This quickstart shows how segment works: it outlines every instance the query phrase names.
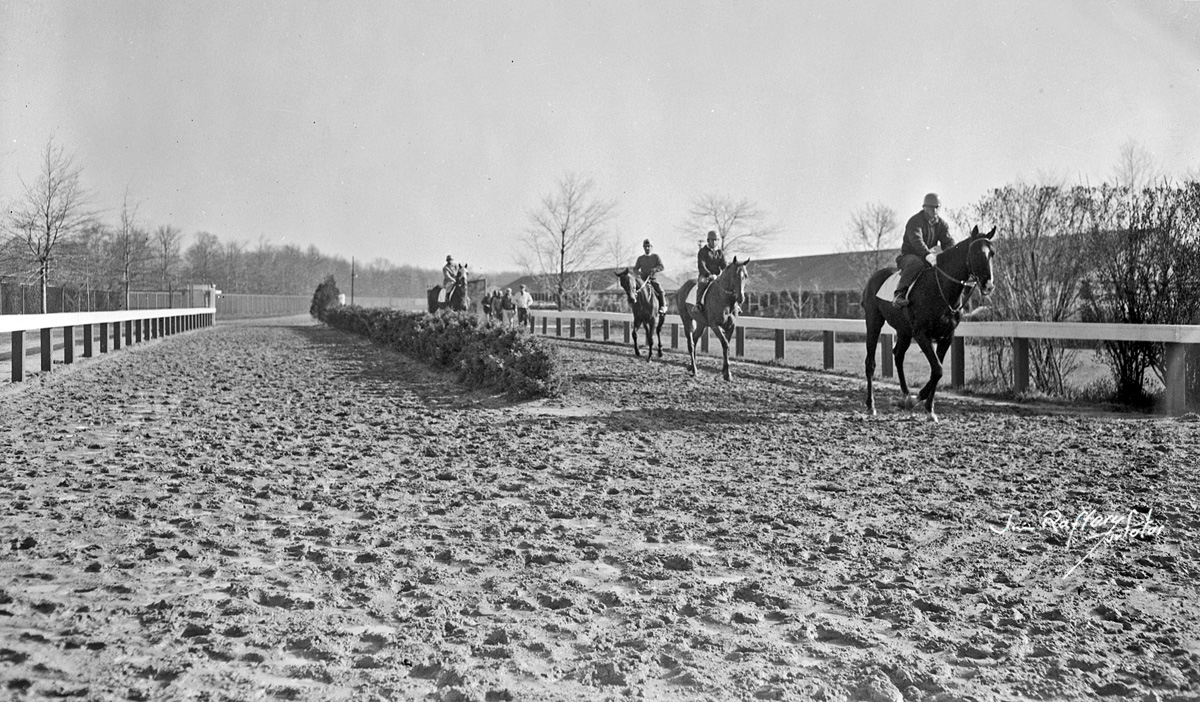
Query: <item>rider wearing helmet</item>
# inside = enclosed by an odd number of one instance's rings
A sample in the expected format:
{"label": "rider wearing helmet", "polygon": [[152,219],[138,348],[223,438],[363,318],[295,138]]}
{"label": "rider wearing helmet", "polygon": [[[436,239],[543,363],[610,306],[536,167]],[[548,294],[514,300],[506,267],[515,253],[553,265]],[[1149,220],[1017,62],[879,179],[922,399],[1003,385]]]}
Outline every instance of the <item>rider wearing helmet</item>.
{"label": "rider wearing helmet", "polygon": [[698,254],[697,302],[701,301],[708,284],[720,274],[727,265],[723,251],[719,248],[720,238],[716,231],[709,231],[707,235],[707,246],[701,247]]}
{"label": "rider wearing helmet", "polygon": [[893,304],[900,307],[908,306],[907,290],[917,278],[925,265],[936,266],[936,254],[931,249],[938,244],[943,252],[954,245],[954,239],[950,236],[948,226],[938,215],[941,200],[936,193],[929,193],[924,197],[922,210],[911,217],[906,224],[900,254],[897,259],[897,265],[902,270],[901,277],[894,295]]}
{"label": "rider wearing helmet", "polygon": [[656,278],[656,274],[664,270],[664,266],[658,254],[652,252],[652,245],[650,239],[644,239],[643,246],[645,253],[637,258],[634,268],[640,280],[647,281],[654,292],[659,305],[659,317],[666,316],[666,309],[663,292],[660,284]]}

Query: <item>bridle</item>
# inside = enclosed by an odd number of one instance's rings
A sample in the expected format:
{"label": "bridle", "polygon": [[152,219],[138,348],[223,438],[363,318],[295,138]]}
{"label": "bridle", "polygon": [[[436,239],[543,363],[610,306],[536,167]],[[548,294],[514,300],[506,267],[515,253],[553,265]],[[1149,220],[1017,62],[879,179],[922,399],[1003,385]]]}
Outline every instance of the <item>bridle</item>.
{"label": "bridle", "polygon": [[[728,306],[732,308],[734,304],[742,304],[744,300],[744,294],[739,294],[741,291],[736,291],[726,287],[722,284],[720,284],[725,272],[735,267],[729,266],[712,282],[720,288],[730,300]],[[744,271],[744,265],[739,263],[736,267],[741,267]],[[743,299],[739,300],[741,296]]]}
{"label": "bridle", "polygon": [[[978,284],[978,275],[971,269],[969,256],[971,251],[968,245],[968,258],[966,263],[968,270],[966,278],[960,280],[946,272],[936,265],[932,266],[938,275],[935,279],[940,296],[951,312],[956,313],[962,309],[970,295]],[[957,298],[957,306],[949,301],[945,293],[942,283],[942,277],[962,287]]]}

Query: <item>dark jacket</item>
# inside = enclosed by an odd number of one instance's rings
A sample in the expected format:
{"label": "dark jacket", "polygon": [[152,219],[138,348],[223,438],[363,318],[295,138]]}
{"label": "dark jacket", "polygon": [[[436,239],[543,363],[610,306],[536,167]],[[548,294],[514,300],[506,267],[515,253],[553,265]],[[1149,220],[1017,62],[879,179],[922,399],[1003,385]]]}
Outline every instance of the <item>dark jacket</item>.
{"label": "dark jacket", "polygon": [[645,280],[652,278],[655,274],[664,270],[664,266],[658,254],[654,253],[640,255],[635,263],[634,267],[640,279]]}
{"label": "dark jacket", "polygon": [[912,216],[906,223],[900,255],[912,254],[923,258],[928,255],[935,244],[940,244],[942,251],[946,250],[954,245],[955,241],[950,235],[946,221],[939,217],[931,224],[923,211]]}
{"label": "dark jacket", "polygon": [[703,246],[698,253],[698,270],[700,279],[718,276],[727,265],[723,252],[720,250],[712,250],[707,246]]}

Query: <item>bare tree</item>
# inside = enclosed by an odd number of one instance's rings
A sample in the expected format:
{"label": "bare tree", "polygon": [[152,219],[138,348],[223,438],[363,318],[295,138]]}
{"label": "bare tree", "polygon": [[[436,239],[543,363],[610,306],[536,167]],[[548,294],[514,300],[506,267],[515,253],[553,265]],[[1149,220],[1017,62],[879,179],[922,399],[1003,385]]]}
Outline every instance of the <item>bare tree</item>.
{"label": "bare tree", "polygon": [[615,214],[616,202],[600,198],[594,194],[595,186],[593,180],[570,172],[560,179],[556,192],[543,197],[540,208],[529,213],[530,225],[521,236],[522,250],[518,257],[518,263],[531,272],[544,276],[556,291],[558,309],[564,309],[567,293],[583,271],[600,265],[603,258],[607,231],[605,227]]}
{"label": "bare tree", "polygon": [[902,233],[895,209],[878,202],[867,204],[852,213],[849,227],[842,244],[842,252],[862,254],[856,257],[856,264],[862,267],[864,281],[875,271],[889,264],[892,250],[899,247]]}
{"label": "bare tree", "polygon": [[187,273],[195,282],[207,285],[213,283],[218,272],[218,261],[221,249],[221,242],[217,236],[208,232],[198,232],[195,236],[195,242],[185,251],[185,258],[187,262]]}
{"label": "bare tree", "polygon": [[[1002,319],[1066,323],[1078,317],[1080,286],[1089,273],[1089,264],[1082,254],[1083,242],[1095,232],[1095,202],[1088,188],[1066,188],[1056,185],[1028,185],[1016,184],[991,191],[971,211],[976,220],[992,221],[1002,233],[1003,248],[990,304]],[[1029,342],[1031,379],[1036,390],[1054,395],[1065,394],[1069,375],[1079,366],[1077,347],[1051,339],[1036,339]],[[1007,386],[1014,376],[1012,349],[1008,342],[983,342],[986,352],[980,359],[988,365],[982,371],[995,382]]]}
{"label": "bare tree", "polygon": [[173,301],[174,286],[179,274],[179,269],[182,261],[181,252],[181,243],[182,233],[179,228],[168,225],[160,225],[154,230],[153,241],[155,271],[161,290],[168,292],[168,299]]}
{"label": "bare tree", "polygon": [[1119,159],[1114,168],[1113,175],[1114,185],[1127,188],[1132,192],[1137,192],[1150,186],[1163,175],[1160,168],[1153,156],[1146,147],[1136,140],[1131,139],[1125,142],[1120,148]]}
{"label": "bare tree", "polygon": [[150,255],[150,236],[149,232],[137,226],[136,220],[139,204],[130,204],[127,190],[122,203],[118,226],[113,232],[111,243],[111,256],[120,274],[125,300],[125,308],[129,310],[130,292],[132,285],[143,276],[145,265]]}
{"label": "bare tree", "polygon": [[735,200],[730,196],[719,196],[711,194],[702,194],[693,201],[686,220],[679,226],[679,230],[690,244],[694,240],[700,244],[695,247],[685,245],[685,253],[694,255],[698,247],[703,245],[708,231],[716,231],[720,239],[720,246],[728,258],[737,255],[743,258],[759,253],[768,242],[781,231],[779,227],[766,223],[766,213],[748,199]]}
{"label": "bare tree", "polygon": [[81,168],[51,138],[43,149],[39,176],[33,184],[22,183],[24,191],[20,200],[13,205],[4,224],[6,234],[18,240],[37,265],[37,276],[41,290],[41,313],[47,313],[47,289],[51,262],[59,245],[83,229],[94,217],[87,205],[88,195],[80,182]]}

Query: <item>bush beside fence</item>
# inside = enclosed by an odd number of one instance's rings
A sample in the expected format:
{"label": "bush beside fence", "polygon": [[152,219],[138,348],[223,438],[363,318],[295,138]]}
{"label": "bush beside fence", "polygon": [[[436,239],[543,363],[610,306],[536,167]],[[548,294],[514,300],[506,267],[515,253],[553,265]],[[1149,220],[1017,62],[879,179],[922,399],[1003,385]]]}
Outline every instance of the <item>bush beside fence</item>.
{"label": "bush beside fence", "polygon": [[559,363],[557,350],[548,342],[533,336],[523,330],[490,325],[471,313],[444,313],[435,315],[351,306],[332,306],[324,310],[321,320],[330,326],[364,336],[383,345],[429,363],[456,370],[461,380],[471,386],[495,388],[520,396],[551,397],[565,392],[566,380]]}

